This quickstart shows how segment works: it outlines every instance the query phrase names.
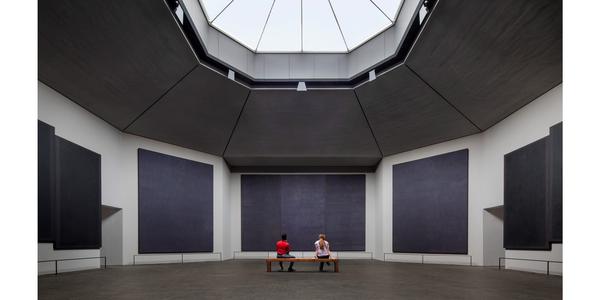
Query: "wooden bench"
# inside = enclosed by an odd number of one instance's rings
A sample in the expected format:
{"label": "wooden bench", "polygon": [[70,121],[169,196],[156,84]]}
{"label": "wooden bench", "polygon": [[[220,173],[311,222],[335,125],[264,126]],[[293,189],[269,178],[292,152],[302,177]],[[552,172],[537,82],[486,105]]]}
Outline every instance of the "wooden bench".
{"label": "wooden bench", "polygon": [[272,270],[271,266],[273,262],[312,262],[316,263],[325,262],[323,263],[329,262],[333,262],[334,264],[334,272],[339,272],[339,262],[338,258],[329,258],[325,259],[315,258],[267,258],[266,261],[267,268],[267,272],[271,272]]}

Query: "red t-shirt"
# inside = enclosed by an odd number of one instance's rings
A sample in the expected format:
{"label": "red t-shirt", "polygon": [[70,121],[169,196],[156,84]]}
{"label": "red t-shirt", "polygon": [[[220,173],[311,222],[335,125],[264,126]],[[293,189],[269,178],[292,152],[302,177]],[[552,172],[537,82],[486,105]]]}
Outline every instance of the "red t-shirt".
{"label": "red t-shirt", "polygon": [[290,247],[289,243],[285,240],[281,240],[277,242],[276,245],[277,254],[282,255],[286,254],[290,252]]}

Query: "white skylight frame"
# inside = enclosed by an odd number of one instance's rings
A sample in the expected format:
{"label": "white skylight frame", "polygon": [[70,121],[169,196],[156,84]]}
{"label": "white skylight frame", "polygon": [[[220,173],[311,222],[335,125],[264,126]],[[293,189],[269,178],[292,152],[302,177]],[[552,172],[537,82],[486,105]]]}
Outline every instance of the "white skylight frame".
{"label": "white skylight frame", "polygon": [[[363,45],[395,25],[399,14],[405,1],[400,0],[292,0],[197,0],[198,1],[210,26],[238,43],[254,53],[269,54],[285,53],[285,54],[308,53],[349,53]],[[326,3],[330,8],[334,16],[336,25],[345,47],[326,48],[320,49],[316,47],[309,48],[304,45],[307,40],[305,36],[304,2],[310,2],[312,1],[320,1]],[[291,47],[277,47],[280,49],[271,49],[261,46],[263,37],[267,39],[271,38],[272,30],[268,27],[272,12],[278,1],[285,1],[300,2],[300,30],[301,34],[300,39],[300,49],[291,50]],[[337,2],[337,6],[343,1],[344,5],[352,5],[352,1],[367,3],[373,6],[389,23],[379,25],[374,32],[373,30],[359,41],[349,42],[352,38],[347,39],[344,35],[344,30],[349,30],[342,28],[344,21],[340,22],[337,15],[332,1]],[[254,40],[249,41],[243,37],[238,36],[229,28],[225,28],[223,20],[219,21],[219,17],[228,18],[227,14],[222,15],[229,9],[234,10],[242,5],[236,2],[271,2],[268,6],[268,13],[266,19],[260,14],[260,18],[265,20],[260,31],[260,36],[258,41]],[[234,26],[243,27],[239,30],[245,30],[244,24],[235,24]],[[228,14],[235,14],[230,12],[229,10]],[[230,23],[235,22],[230,19]],[[245,13],[239,13],[241,16]],[[393,18],[389,16],[393,14]],[[274,20],[279,18],[274,17]],[[263,35],[267,33],[266,37]]]}

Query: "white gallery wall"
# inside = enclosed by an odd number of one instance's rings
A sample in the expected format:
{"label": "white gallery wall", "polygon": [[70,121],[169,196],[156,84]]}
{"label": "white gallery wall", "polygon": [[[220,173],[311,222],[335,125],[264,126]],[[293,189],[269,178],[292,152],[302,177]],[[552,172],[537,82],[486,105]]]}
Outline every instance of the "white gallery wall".
{"label": "white gallery wall", "polygon": [[113,265],[123,265],[123,213],[121,209],[108,217],[102,219],[102,247],[100,250],[100,255],[106,257],[106,263],[108,266]]}
{"label": "white gallery wall", "polygon": [[[377,257],[381,259],[385,256],[388,260],[411,261],[418,262],[423,258],[419,255],[401,254],[383,254],[392,252],[392,165],[467,148],[469,152],[469,217],[468,232],[469,239],[468,254],[473,258],[473,265],[484,265],[484,248],[494,253],[503,253],[501,238],[484,238],[483,209],[503,204],[504,155],[548,135],[550,127],[562,121],[562,85],[559,85],[489,129],[482,133],[386,157],[381,162],[376,173],[380,205],[379,210],[382,232],[381,243],[382,247]],[[505,251],[505,257],[537,259],[548,259],[562,261],[562,245],[556,243],[551,251]],[[434,255],[425,257],[425,262],[452,263],[464,263],[469,262],[465,255]],[[514,261],[506,261],[506,268],[546,272],[546,264]],[[562,272],[559,264],[550,268],[555,273]],[[484,247],[484,240],[489,242],[491,247]],[[497,256],[492,261],[497,265]]]}
{"label": "white gallery wall", "polygon": [[393,212],[392,208],[393,196],[392,182],[393,178],[393,165],[464,149],[469,149],[469,158],[468,213],[469,217],[468,224],[468,252],[473,258],[473,265],[481,265],[482,251],[481,247],[482,233],[481,212],[486,205],[478,195],[480,195],[481,177],[476,175],[481,172],[477,169],[482,165],[480,134],[467,137],[406,152],[384,158],[380,164],[376,172],[380,205],[379,210],[381,226],[381,247],[376,257],[383,260],[410,262],[427,262],[465,264],[470,264],[471,257],[464,255],[429,255],[425,258],[420,254],[407,254],[393,253],[392,242]]}
{"label": "white gallery wall", "polygon": [[[228,179],[228,170],[222,158],[172,145],[136,136],[123,133],[42,83],[38,83],[38,119],[55,127],[55,134],[100,154],[101,160],[102,204],[122,208],[123,220],[122,238],[123,242],[123,264],[133,264],[133,255],[138,254],[138,214],[137,149],[142,148],[166,154],[210,164],[214,166],[214,250],[215,254],[185,254],[185,261],[221,259],[219,253],[230,252],[229,244],[223,240],[228,235],[223,228],[229,224],[227,207],[228,197],[225,197],[229,190]],[[38,247],[38,260],[58,259],[100,256],[100,250],[53,250],[52,244],[40,243]],[[100,266],[98,260],[76,261],[58,263],[61,272]],[[179,254],[167,255],[152,255],[136,257],[138,263],[178,261],[182,258]],[[54,263],[39,263],[39,273],[54,272]]]}
{"label": "white gallery wall", "polygon": [[[100,119],[93,116],[89,113],[43,84],[38,83],[38,119],[55,127],[55,134],[80,145],[102,155],[101,162],[101,184],[102,203],[121,208],[119,191],[121,190],[119,179],[116,175],[120,173],[119,147],[122,142],[118,131]],[[100,250],[66,250],[54,251],[51,243],[38,244],[38,260],[58,259],[100,256]],[[99,266],[99,260],[84,260],[80,261],[59,262],[59,270],[67,271]],[[38,263],[40,273],[54,272],[54,264]]]}
{"label": "white gallery wall", "polygon": [[[549,127],[563,121],[562,114],[562,83],[548,92],[483,133],[484,157],[484,175],[486,179],[482,186],[484,201],[492,206],[503,204],[503,188],[504,166],[503,155],[549,135]],[[507,250],[504,256],[512,258],[523,258],[562,261],[562,244],[552,244],[552,251],[521,251]],[[527,262],[506,260],[506,268],[540,272],[546,273],[546,264],[538,262]],[[562,273],[562,264],[550,264],[551,273]]]}
{"label": "white gallery wall", "polygon": [[[484,216],[484,208],[503,205],[503,177],[504,155],[549,134],[549,127],[562,121],[562,84],[548,92],[483,133],[425,147],[384,158],[375,173],[366,173],[366,251],[357,253],[340,253],[340,258],[371,258],[392,261],[469,264],[472,258],[473,265],[490,265],[497,260],[498,252],[508,257],[562,260],[562,245],[553,245],[552,251],[503,251],[501,243],[501,223],[492,219],[491,223]],[[38,119],[55,127],[57,135],[76,143],[101,155],[102,181],[102,204],[122,208],[122,260],[125,265],[132,264],[134,255],[138,254],[138,208],[137,149],[141,148],[214,165],[214,253],[194,254],[184,254],[185,261],[198,261],[253,257],[254,253],[241,253],[241,173],[231,173],[222,158],[121,132],[40,82],[38,88]],[[392,165],[458,150],[469,148],[469,190],[468,255],[435,255],[424,257],[420,255],[392,253]],[[51,244],[38,244],[38,260],[100,256],[101,250],[68,250],[54,251]],[[180,253],[136,256],[136,263],[180,262]],[[60,269],[65,271],[99,267],[99,260],[62,262]],[[546,264],[506,261],[506,268],[545,272]],[[47,273],[55,271],[53,263],[39,263],[39,273]],[[552,272],[561,273],[561,265],[552,265]]]}

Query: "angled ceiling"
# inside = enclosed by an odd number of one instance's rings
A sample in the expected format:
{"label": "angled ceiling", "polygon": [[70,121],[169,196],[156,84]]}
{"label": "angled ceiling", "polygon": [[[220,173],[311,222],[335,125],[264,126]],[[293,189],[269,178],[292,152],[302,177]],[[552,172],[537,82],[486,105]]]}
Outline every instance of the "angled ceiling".
{"label": "angled ceiling", "polygon": [[303,92],[284,90],[256,90],[251,93],[224,156],[229,165],[238,166],[373,166],[379,162],[381,155],[358,102],[352,90],[318,90]]}
{"label": "angled ceiling", "polygon": [[178,84],[169,91],[129,126],[124,130],[126,132],[159,140],[219,156],[223,155],[224,151],[249,92],[247,88],[200,65],[196,68]]}
{"label": "angled ceiling", "polygon": [[525,0],[475,1],[464,0],[460,1],[439,1],[406,60],[406,64],[427,83],[461,111],[480,128],[485,130],[557,85],[562,82],[562,1],[550,0]]}
{"label": "angled ceiling", "polygon": [[481,131],[467,119],[457,110],[431,89],[422,81],[404,64],[378,77],[376,81],[368,82],[357,88],[356,92],[372,128],[374,134],[384,156],[425,146],[480,132]]}
{"label": "angled ceiling", "polygon": [[320,171],[373,171],[382,157],[480,132],[486,129],[562,82],[562,4],[558,1],[543,0],[471,1],[440,1],[435,7],[404,63],[394,67],[353,89],[323,89],[304,92],[282,89],[251,89],[225,77],[201,64],[166,4],[163,0],[109,2],[97,0],[83,1],[58,0],[39,2],[39,80],[122,131],[224,157],[234,171],[279,171],[297,169]]}
{"label": "angled ceiling", "polygon": [[103,1],[97,0],[75,1],[61,0],[59,1],[40,1],[38,8],[38,76],[39,80],[51,87],[119,129],[123,129],[150,105],[199,63],[164,1]]}

